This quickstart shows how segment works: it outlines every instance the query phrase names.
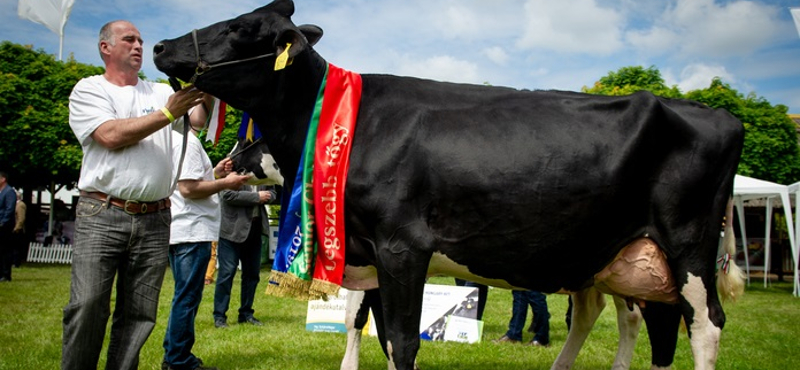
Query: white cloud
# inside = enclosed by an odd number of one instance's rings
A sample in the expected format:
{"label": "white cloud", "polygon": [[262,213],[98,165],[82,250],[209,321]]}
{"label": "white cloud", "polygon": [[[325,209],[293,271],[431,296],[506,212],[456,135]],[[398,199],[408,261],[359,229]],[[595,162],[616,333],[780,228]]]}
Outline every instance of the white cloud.
{"label": "white cloud", "polygon": [[498,46],[493,46],[495,47],[490,47],[483,50],[483,54],[489,58],[493,62],[501,66],[506,65],[509,59],[509,56],[503,48]]}
{"label": "white cloud", "polygon": [[719,3],[714,0],[678,0],[673,3],[659,16],[655,17],[654,25],[647,29],[630,31],[627,35],[627,41],[638,50],[647,51],[656,55],[669,55],[678,52],[682,58],[699,57],[716,57],[747,56],[769,44],[784,29],[777,14],[778,8],[767,4],[741,0],[724,3]]}
{"label": "white cloud", "polygon": [[542,0],[528,0],[525,5],[526,20],[522,37],[518,42],[518,46],[522,48],[543,49],[567,53],[580,53],[594,55],[608,55],[620,50],[623,46],[622,35],[625,20],[621,14],[613,9],[600,7],[595,0],[556,1]]}
{"label": "white cloud", "polygon": [[653,55],[658,55],[665,54],[675,49],[676,45],[680,45],[680,35],[673,31],[667,28],[657,26],[646,30],[634,30],[627,32],[625,37],[627,42],[640,54]]}
{"label": "white cloud", "polygon": [[677,84],[681,91],[686,92],[693,90],[708,88],[713,78],[718,77],[724,82],[732,85],[737,82],[733,75],[727,71],[726,67],[719,65],[710,65],[699,63],[688,65],[682,69],[676,82],[671,75],[669,80],[665,77],[667,85]]}
{"label": "white cloud", "polygon": [[450,56],[435,56],[427,59],[412,61],[405,58],[405,62],[400,62],[397,66],[397,74],[443,81],[465,83],[482,83],[480,76],[479,78],[478,67],[473,63],[456,59]]}

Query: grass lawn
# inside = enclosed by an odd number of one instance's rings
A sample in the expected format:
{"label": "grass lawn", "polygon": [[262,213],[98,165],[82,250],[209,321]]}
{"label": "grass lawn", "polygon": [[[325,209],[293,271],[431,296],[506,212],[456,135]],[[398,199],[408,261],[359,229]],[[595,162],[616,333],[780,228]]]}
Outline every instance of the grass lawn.
{"label": "grass lawn", "polygon": [[[338,369],[346,341],[344,334],[312,333],[305,331],[306,302],[263,295],[268,271],[265,267],[255,302],[255,315],[267,325],[260,327],[234,324],[239,301],[238,276],[234,286],[228,329],[215,329],[212,321],[213,285],[207,286],[196,324],[197,336],[194,352],[208,364],[224,370],[243,369],[276,369],[287,370]],[[13,283],[0,283],[0,370],[57,369],[60,363],[62,309],[68,301],[70,266],[29,264],[13,271]],[[797,339],[800,334],[800,298],[791,297],[791,283],[777,282],[765,290],[760,282],[754,282],[740,302],[725,305],[728,321],[723,331],[717,369],[795,369],[800,358]],[[417,360],[423,370],[549,369],[566,338],[565,316],[567,296],[555,295],[547,297],[551,315],[551,348],[546,349],[507,344],[495,344],[490,341],[504,334],[511,314],[511,293],[507,290],[491,289],[485,314],[483,342],[473,345],[450,342],[423,342]],[[616,350],[617,333],[614,307],[610,300],[578,358],[575,369],[609,369]],[[158,322],[140,356],[140,369],[159,369],[163,355],[162,343],[173,290],[172,276],[168,270],[161,295]],[[386,363],[376,338],[365,338],[362,346],[361,369],[386,369]],[[649,369],[650,350],[646,332],[643,325],[633,361],[632,369]],[[681,333],[673,369],[692,369],[693,365],[687,335]],[[452,284],[452,278],[435,278],[429,282],[437,284]],[[105,348],[98,368],[104,368]],[[525,332],[526,341],[533,335]]]}

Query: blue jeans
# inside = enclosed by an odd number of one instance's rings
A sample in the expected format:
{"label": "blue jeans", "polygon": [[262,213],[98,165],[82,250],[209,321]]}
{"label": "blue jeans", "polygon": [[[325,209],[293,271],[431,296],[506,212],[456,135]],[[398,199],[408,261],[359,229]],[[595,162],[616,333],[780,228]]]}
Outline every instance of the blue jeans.
{"label": "blue jeans", "polygon": [[535,333],[534,340],[544,345],[549,344],[549,321],[550,315],[547,307],[546,296],[542,293],[535,291],[518,291],[512,291],[513,298],[512,313],[512,317],[509,323],[509,328],[506,334],[510,339],[522,341],[522,332],[526,321],[528,304],[531,307],[534,315],[533,321],[533,325]]}
{"label": "blue jeans", "polygon": [[214,310],[213,315],[215,319],[227,319],[226,313],[229,307],[232,285],[239,261],[241,261],[241,305],[238,311],[238,320],[242,321],[249,317],[253,317],[254,311],[252,307],[257,286],[260,280],[261,252],[261,242],[260,227],[253,225],[247,239],[242,243],[238,243],[222,238],[218,241],[217,259],[219,266],[214,298]]}
{"label": "blue jeans", "polygon": [[116,275],[116,301],[112,322],[107,357],[106,370],[137,369],[139,360],[139,352],[155,325],[160,291],[168,261],[167,255],[171,217],[169,209],[143,215],[129,215],[119,208],[111,207],[101,201],[88,198],[80,198],[76,210],[75,234],[72,259],[70,297],[69,302],[63,311],[63,322],[62,369],[96,369],[110,313],[110,301]]}
{"label": "blue jeans", "polygon": [[174,294],[163,345],[165,350],[164,361],[175,369],[193,369],[199,366],[199,360],[192,354],[191,350],[195,341],[195,319],[203,295],[205,272],[211,256],[211,242],[199,242],[169,245],[169,260],[175,282]]}

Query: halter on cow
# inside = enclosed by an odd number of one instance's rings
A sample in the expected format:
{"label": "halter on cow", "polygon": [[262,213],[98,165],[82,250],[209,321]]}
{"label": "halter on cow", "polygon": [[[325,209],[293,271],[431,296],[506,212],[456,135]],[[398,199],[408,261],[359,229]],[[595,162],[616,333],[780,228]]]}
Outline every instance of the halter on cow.
{"label": "halter on cow", "polygon": [[[695,102],[660,98],[644,92],[622,97],[607,97],[556,91],[520,91],[506,88],[446,83],[386,75],[362,75],[362,90],[345,189],[346,261],[344,287],[360,289],[379,288],[385,322],[385,345],[390,362],[398,370],[411,370],[419,345],[418,329],[425,276],[443,274],[502,287],[530,289],[546,292],[578,291],[595,285],[597,276],[628,246],[641,239],[653,243],[665,259],[674,289],[668,298],[651,296],[650,286],[604,286],[616,295],[647,302],[643,313],[649,331],[667,335],[651,335],[654,366],[669,367],[673,358],[655,358],[655,349],[674,348],[681,316],[687,323],[696,369],[714,369],[724,316],[714,283],[720,229],[744,139],[742,124],[725,111],[711,109]],[[311,48],[323,34],[317,26],[295,26],[290,19],[295,7],[290,0],[278,0],[255,11],[196,31],[196,43],[190,34],[157,44],[154,48],[156,66],[165,73],[189,81],[195,73],[198,53],[212,65],[288,51],[293,64],[275,72],[272,57],[210,69],[194,79],[197,87],[252,115],[283,173],[285,190],[293,187],[310,119],[328,63]]]}

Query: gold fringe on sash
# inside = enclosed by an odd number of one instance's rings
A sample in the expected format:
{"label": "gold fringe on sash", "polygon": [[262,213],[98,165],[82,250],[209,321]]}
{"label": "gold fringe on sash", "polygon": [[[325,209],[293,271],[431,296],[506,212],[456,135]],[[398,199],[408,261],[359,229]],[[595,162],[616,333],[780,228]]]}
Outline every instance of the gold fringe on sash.
{"label": "gold fringe on sash", "polygon": [[319,279],[314,279],[310,287],[310,294],[325,298],[328,295],[336,296],[339,292],[340,286],[332,282]]}
{"label": "gold fringe on sash", "polygon": [[300,300],[308,300],[321,298],[317,295],[316,295],[311,292],[312,281],[305,280],[290,274],[277,271],[272,271],[269,280],[269,284],[265,293],[271,295],[281,297],[291,297]]}
{"label": "gold fringe on sash", "polygon": [[323,299],[327,300],[328,295],[333,296],[338,295],[340,289],[339,285],[328,281],[315,279],[311,281],[304,280],[292,275],[278,271],[271,271],[269,278],[269,283],[266,289],[265,293],[269,295],[280,297],[291,297],[300,300],[308,300]]}

